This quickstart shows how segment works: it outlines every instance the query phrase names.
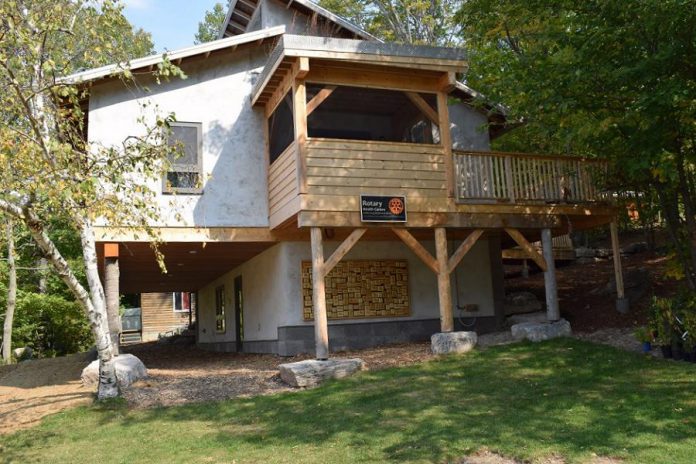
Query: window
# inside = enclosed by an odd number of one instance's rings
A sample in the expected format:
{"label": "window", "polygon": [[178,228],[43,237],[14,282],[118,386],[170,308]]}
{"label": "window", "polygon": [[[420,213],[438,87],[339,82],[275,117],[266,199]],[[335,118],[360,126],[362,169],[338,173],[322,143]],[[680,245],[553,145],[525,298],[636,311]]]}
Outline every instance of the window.
{"label": "window", "polygon": [[187,292],[173,292],[173,308],[174,312],[190,312],[192,309],[195,310],[195,293]]}
{"label": "window", "polygon": [[423,93],[343,86],[328,86],[310,83],[307,86],[307,103],[315,101],[314,108],[307,120],[309,137],[356,140],[432,144],[439,144],[438,111],[436,94],[430,93]]}
{"label": "window", "polygon": [[163,193],[184,193],[193,194],[202,193],[202,128],[201,123],[177,122],[171,124],[171,130],[168,144],[176,149],[169,156],[170,167],[163,179]]}
{"label": "window", "polygon": [[268,120],[269,144],[270,163],[272,164],[286,149],[293,141],[295,137],[294,130],[293,108],[292,99],[292,92],[288,92],[271,116]]}
{"label": "window", "polygon": [[216,321],[215,321],[217,333],[223,333],[226,331],[225,314],[225,293],[224,286],[216,287],[215,294],[215,303],[216,307],[215,309]]}

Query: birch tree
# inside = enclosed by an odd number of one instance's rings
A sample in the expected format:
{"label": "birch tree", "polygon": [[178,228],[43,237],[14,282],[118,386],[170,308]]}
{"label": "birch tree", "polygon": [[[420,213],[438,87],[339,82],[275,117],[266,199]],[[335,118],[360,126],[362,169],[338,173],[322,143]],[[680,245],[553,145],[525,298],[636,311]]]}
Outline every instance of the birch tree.
{"label": "birch tree", "polygon": [[[104,291],[98,273],[94,223],[99,218],[126,228],[131,227],[151,233],[149,225],[157,215],[152,192],[146,186],[151,179],[160,176],[169,147],[163,142],[171,117],[143,116],[141,134],[130,137],[117,147],[89,146],[85,140],[86,120],[83,108],[89,89],[61,78],[77,70],[111,62],[123,63],[122,79],[131,78],[127,68],[128,51],[140,40],[121,13],[122,6],[111,0],[3,0],[0,4],[0,104],[4,109],[0,131],[0,165],[9,167],[0,174],[0,209],[4,214],[22,222],[49,264],[69,289],[84,310],[95,341],[100,363],[99,399],[117,396],[119,391],[114,365],[114,356],[108,328]],[[80,237],[84,270],[87,283],[85,287],[50,236],[48,229],[51,218],[64,217]],[[179,72],[165,61],[159,68],[160,74],[175,75]]]}
{"label": "birch tree", "polygon": [[6,222],[7,261],[8,275],[6,310],[3,325],[2,351],[3,361],[7,363],[11,362],[12,338],[12,334],[13,322],[17,296],[17,272],[15,258],[15,246],[13,220],[8,218]]}

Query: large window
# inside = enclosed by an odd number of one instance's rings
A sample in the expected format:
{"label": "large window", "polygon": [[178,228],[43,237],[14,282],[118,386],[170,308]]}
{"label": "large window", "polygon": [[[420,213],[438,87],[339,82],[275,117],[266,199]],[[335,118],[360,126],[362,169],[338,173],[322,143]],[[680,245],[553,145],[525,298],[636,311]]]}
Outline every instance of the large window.
{"label": "large window", "polygon": [[168,144],[176,149],[169,156],[170,167],[163,180],[163,193],[183,193],[196,194],[202,192],[202,129],[200,123],[184,122],[171,123],[171,129]]}
{"label": "large window", "polygon": [[191,310],[195,310],[195,293],[187,292],[173,292],[173,308],[174,312],[190,312]]}
{"label": "large window", "polygon": [[316,84],[308,84],[307,89],[308,114],[308,136],[340,139],[434,144],[439,142],[439,131],[437,125],[437,100],[435,94],[431,94],[344,86],[327,86]]}
{"label": "large window", "polygon": [[289,91],[268,120],[269,145],[270,163],[274,162],[294,140],[294,126],[292,96],[292,91]]}
{"label": "large window", "polygon": [[217,333],[223,333],[226,331],[225,310],[225,291],[224,286],[216,287],[215,294],[215,314],[216,319],[215,323],[216,325],[215,329]]}

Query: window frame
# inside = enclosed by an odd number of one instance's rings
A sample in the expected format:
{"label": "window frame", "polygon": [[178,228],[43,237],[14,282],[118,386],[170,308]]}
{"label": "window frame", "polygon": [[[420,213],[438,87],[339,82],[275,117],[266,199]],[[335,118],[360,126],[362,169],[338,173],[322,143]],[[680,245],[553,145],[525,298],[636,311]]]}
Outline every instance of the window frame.
{"label": "window frame", "polygon": [[[225,288],[224,284],[215,288],[215,333],[220,334],[226,333],[227,326],[226,321],[226,313]],[[222,323],[222,329],[219,329],[218,324],[220,320]],[[219,315],[218,310],[221,310]]]}
{"label": "window frame", "polygon": [[[162,180],[162,194],[183,194],[198,195],[203,194],[203,147],[202,126],[202,122],[195,122],[178,121],[170,123],[170,127],[192,127],[197,129],[197,154],[196,158],[197,162],[194,164],[172,162],[167,171],[163,173]],[[197,173],[200,185],[200,187],[175,187],[169,186],[167,178],[169,173]],[[171,132],[168,137],[171,137]]]}
{"label": "window frame", "polygon": [[[194,292],[172,292],[172,305],[174,313],[190,313],[194,308]],[[189,294],[189,309],[179,309],[181,310],[176,309],[176,294],[182,294],[187,293]],[[182,307],[183,305],[183,296],[182,298]]]}

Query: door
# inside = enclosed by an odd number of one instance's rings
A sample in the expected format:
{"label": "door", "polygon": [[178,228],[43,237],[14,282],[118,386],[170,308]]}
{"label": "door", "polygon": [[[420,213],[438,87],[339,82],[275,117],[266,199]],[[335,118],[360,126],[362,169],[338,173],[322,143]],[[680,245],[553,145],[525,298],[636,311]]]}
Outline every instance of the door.
{"label": "door", "polygon": [[235,320],[236,342],[236,352],[243,352],[243,342],[244,338],[243,327],[243,295],[242,276],[237,276],[234,281],[235,303]]}

